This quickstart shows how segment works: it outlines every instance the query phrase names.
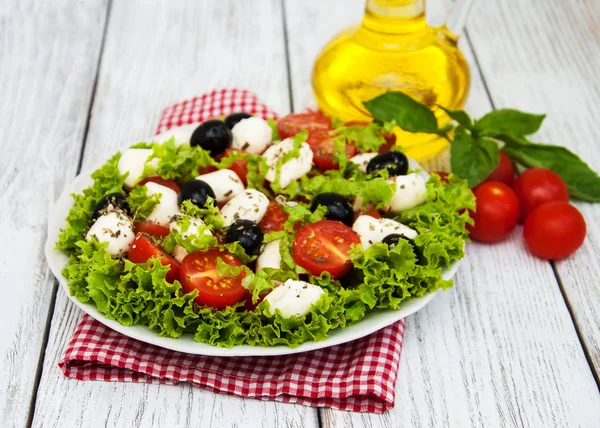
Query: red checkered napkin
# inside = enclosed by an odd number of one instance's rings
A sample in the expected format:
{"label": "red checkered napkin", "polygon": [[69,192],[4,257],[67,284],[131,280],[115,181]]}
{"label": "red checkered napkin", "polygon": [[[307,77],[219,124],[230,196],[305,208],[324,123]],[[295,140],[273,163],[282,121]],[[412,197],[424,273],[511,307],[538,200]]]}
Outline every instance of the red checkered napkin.
{"label": "red checkered napkin", "polygon": [[[364,338],[348,343],[315,351],[285,356],[263,357],[241,357],[219,358],[181,353],[150,345],[122,335],[84,314],[59,364],[65,376],[81,380],[123,381],[174,384],[184,381],[212,391],[265,400],[271,400],[352,411],[383,412],[394,406],[396,377],[399,367],[404,331],[404,321],[398,322]],[[157,132],[163,132],[172,127],[201,121],[236,111],[244,111],[267,118],[278,117],[247,90],[216,90],[197,98],[177,104],[164,110]]]}

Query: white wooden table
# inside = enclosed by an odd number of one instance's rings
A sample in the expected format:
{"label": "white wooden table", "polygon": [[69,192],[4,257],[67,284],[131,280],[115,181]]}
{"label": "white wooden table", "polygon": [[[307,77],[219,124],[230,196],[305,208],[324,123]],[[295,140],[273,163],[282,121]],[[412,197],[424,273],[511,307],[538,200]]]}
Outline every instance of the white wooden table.
{"label": "white wooden table", "polygon": [[[318,50],[336,31],[361,18],[364,0],[176,0],[58,0],[45,2],[30,0],[0,0],[0,384],[0,427],[158,426],[249,427],[358,427],[438,426],[600,427],[600,262],[600,205],[577,204],[587,219],[589,233],[583,248],[567,260],[551,264],[534,258],[525,251],[520,228],[505,242],[494,245],[470,244],[454,287],[408,320],[395,408],[384,415],[352,413],[217,395],[188,385],[174,386],[74,381],[64,377],[56,365],[81,314],[58,288],[42,254],[48,209],[66,184],[83,168],[153,131],[163,107],[216,87],[250,88],[275,110],[284,113],[313,105],[309,75]],[[473,81],[467,108],[475,117],[495,107],[509,106],[549,114],[538,139],[570,147],[600,171],[600,2],[593,0],[478,0],[461,43],[471,65]]]}

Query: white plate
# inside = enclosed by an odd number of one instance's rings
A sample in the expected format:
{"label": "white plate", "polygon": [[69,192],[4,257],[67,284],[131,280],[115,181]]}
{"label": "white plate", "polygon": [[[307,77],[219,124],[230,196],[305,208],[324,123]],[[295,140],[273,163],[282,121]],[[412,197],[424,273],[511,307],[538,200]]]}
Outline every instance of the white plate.
{"label": "white plate", "polygon": [[[295,348],[291,348],[284,346],[263,347],[244,345],[228,348],[222,348],[194,341],[192,335],[185,335],[177,339],[161,337],[155,332],[142,325],[130,326],[124,326],[114,320],[107,319],[94,305],[82,303],[69,293],[67,279],[62,275],[62,271],[68,260],[68,256],[54,248],[59,236],[59,231],[66,226],[66,217],[72,205],[73,200],[71,194],[80,192],[94,183],[90,175],[93,170],[78,175],[65,189],[49,212],[48,229],[48,236],[45,248],[45,252],[50,268],[58,280],[67,295],[75,305],[92,317],[107,326],[127,336],[150,344],[177,351],[194,354],[229,357],[238,356],[262,356],[291,354],[315,350],[340,344],[361,338],[408,316],[422,308],[426,305],[436,296],[437,292],[406,301],[400,310],[382,310],[368,314],[362,321],[346,328],[332,330],[326,340],[318,342],[307,342]],[[447,280],[452,278],[458,269],[458,261],[443,271],[442,278]],[[411,162],[411,167],[415,169],[420,167],[415,162]],[[423,176],[427,179],[428,175],[423,171]]]}

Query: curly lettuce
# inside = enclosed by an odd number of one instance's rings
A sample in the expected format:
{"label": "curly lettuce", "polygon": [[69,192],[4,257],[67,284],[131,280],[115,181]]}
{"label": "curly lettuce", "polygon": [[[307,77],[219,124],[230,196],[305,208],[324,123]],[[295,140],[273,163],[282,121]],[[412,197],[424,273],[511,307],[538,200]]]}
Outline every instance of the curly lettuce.
{"label": "curly lettuce", "polygon": [[[248,289],[250,299],[223,310],[217,310],[194,303],[198,291],[185,293],[179,281],[170,283],[165,280],[168,269],[155,260],[139,264],[112,257],[105,250],[106,245],[94,240],[86,241],[85,236],[95,204],[105,194],[122,191],[123,178],[117,170],[118,153],[92,175],[94,185],[74,197],[74,204],[67,218],[67,225],[61,233],[57,247],[67,252],[70,258],[63,272],[68,281],[70,293],[82,302],[94,304],[103,315],[126,325],[144,325],[165,337],[175,338],[191,333],[196,341],[216,346],[229,347],[244,344],[259,346],[284,345],[293,348],[309,340],[324,340],[332,330],[360,322],[369,312],[381,309],[398,309],[409,299],[450,287],[452,282],[441,279],[442,269],[463,256],[464,242],[468,237],[464,226],[472,221],[466,211],[474,208],[474,197],[464,181],[451,175],[446,185],[434,174],[427,183],[427,200],[424,204],[397,214],[394,218],[419,232],[413,243],[401,239],[393,249],[379,242],[365,250],[359,244],[350,253],[353,269],[343,279],[334,279],[326,272],[317,277],[310,275],[293,261],[293,248],[296,223],[312,223],[324,217],[324,208],[309,210],[311,200],[320,193],[335,192],[351,198],[360,197],[366,202],[382,207],[388,203],[396,189],[381,176],[369,176],[359,171],[350,163],[344,163],[346,171],[335,171],[302,179],[294,190],[301,199],[296,206],[284,205],[284,210],[289,216],[283,230],[265,235],[264,242],[279,240],[281,269],[266,268],[254,273],[248,266],[235,267],[219,261],[216,270],[227,277],[244,273],[243,285]],[[225,232],[222,216],[213,200],[201,209],[185,200],[176,221],[178,227],[158,243],[170,253],[177,244],[191,252],[217,248],[229,251],[245,264],[251,264],[256,257],[247,255],[239,243],[223,243],[216,238]],[[247,160],[249,187],[265,188],[266,165],[260,156],[241,154],[217,162],[207,159],[203,150],[185,145],[177,146],[171,141],[163,145],[151,144],[156,162],[146,168],[145,174],[156,174],[182,182],[194,177],[199,166],[228,167],[235,160]],[[289,279],[306,279],[326,291],[307,315],[285,319],[278,311],[272,313],[267,302],[260,300],[274,287]],[[140,219],[157,203],[145,191],[135,187],[127,199]],[[194,224],[191,219],[202,219],[205,225]],[[197,227],[196,233],[186,234],[190,227]],[[380,141],[373,137],[373,146]]]}

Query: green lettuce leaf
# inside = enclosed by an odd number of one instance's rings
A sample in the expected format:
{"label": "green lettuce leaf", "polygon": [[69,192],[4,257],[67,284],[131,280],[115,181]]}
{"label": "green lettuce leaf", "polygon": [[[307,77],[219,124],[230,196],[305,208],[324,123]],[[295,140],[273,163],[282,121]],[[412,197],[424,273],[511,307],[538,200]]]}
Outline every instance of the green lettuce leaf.
{"label": "green lettuce leaf", "polygon": [[111,193],[123,192],[123,184],[125,177],[119,173],[117,165],[121,155],[120,152],[112,157],[101,167],[92,173],[93,185],[86,189],[80,194],[76,194],[72,195],[74,199],[73,205],[68,214],[66,220],[67,224],[65,228],[60,231],[59,239],[55,248],[63,250],[70,254],[77,250],[77,241],[84,238],[90,226],[91,216],[98,201],[104,196]]}

